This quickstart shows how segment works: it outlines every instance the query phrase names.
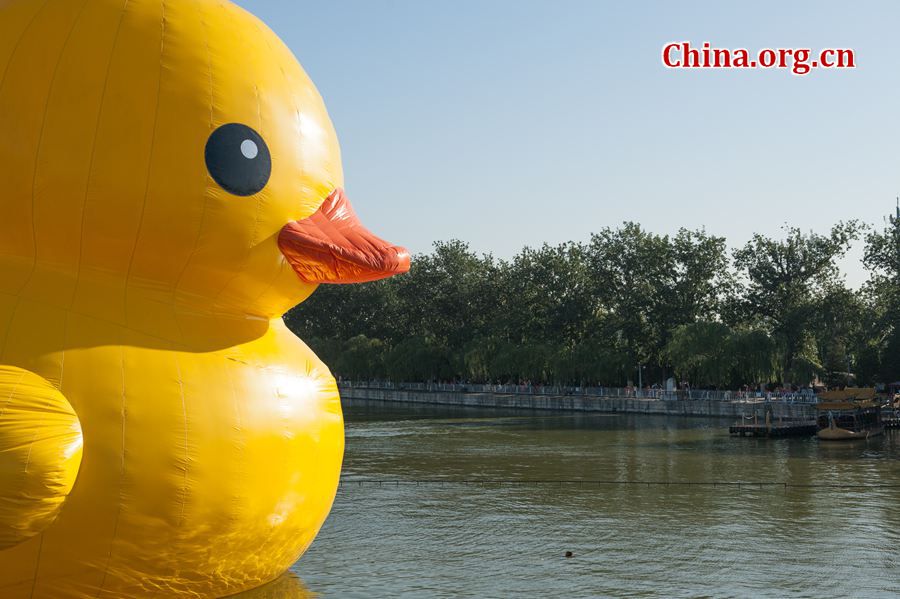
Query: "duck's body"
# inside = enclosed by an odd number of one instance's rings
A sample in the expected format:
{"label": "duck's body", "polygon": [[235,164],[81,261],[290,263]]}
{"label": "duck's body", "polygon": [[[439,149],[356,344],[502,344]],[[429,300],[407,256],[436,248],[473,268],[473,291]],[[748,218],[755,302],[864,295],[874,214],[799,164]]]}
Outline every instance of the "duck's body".
{"label": "duck's body", "polygon": [[43,533],[1,553],[0,586],[4,599],[22,597],[167,597],[185,594],[220,596],[268,582],[289,567],[309,545],[328,513],[338,480],[343,447],[342,418],[337,390],[328,369],[279,321],[237,322],[182,316],[183,324],[207,333],[193,340],[171,341],[70,311],[32,303],[19,305],[12,320],[7,309],[0,322],[10,322],[10,337],[20,339],[22,330],[41,331],[40,339],[8,345],[2,359],[57,383],[81,419],[84,437],[84,458],[74,489],[56,521]]}
{"label": "duck's body", "polygon": [[[304,552],[326,517],[337,487],[343,448],[342,419],[336,385],[326,366],[282,324],[281,314],[310,295],[318,283],[366,281],[404,271],[410,263],[406,252],[373,236],[359,225],[341,190],[342,176],[337,140],[318,92],[288,50],[261,22],[231,3],[212,0],[0,0],[0,227],[0,399],[0,447],[20,443],[29,450],[0,460],[0,598],[224,596],[252,588],[277,577]],[[50,430],[44,419],[51,408],[68,430],[64,436]],[[52,401],[32,399],[19,381],[29,381]],[[17,527],[17,510],[35,516],[27,527]],[[10,405],[24,426],[10,419]]]}

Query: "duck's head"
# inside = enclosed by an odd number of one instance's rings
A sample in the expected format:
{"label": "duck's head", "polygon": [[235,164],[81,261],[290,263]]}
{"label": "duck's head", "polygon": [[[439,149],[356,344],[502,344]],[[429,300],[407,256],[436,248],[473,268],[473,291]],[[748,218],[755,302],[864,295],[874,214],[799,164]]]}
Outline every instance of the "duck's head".
{"label": "duck's head", "polygon": [[310,295],[318,284],[369,281],[407,271],[409,253],[376,237],[360,224],[344,193],[340,153],[336,135],[319,93],[290,51],[265,24],[231,2],[215,0],[25,0],[0,6],[0,74],[0,122],[5,132],[0,144],[0,174],[5,181],[5,225],[0,223],[0,253],[9,265],[22,264],[8,286],[34,289],[49,272],[72,281],[72,293],[96,280],[112,290],[119,281],[124,293],[150,293],[192,306],[269,317],[278,315]]}

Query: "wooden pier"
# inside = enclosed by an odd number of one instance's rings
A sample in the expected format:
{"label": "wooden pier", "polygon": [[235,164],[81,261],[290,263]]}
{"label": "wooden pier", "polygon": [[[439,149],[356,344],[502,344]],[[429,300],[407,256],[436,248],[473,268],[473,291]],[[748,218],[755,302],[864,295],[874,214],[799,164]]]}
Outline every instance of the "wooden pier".
{"label": "wooden pier", "polygon": [[729,428],[730,434],[743,437],[747,436],[752,437],[779,438],[809,436],[815,435],[818,427],[814,420],[807,420],[803,421],[797,421],[762,423],[737,423]]}

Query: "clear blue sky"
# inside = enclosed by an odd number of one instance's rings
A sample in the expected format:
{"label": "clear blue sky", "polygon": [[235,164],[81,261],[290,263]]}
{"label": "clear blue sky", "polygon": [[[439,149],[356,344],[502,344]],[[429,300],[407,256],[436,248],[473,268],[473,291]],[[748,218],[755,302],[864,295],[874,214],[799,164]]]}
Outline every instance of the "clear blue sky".
{"label": "clear blue sky", "polygon": [[[459,237],[477,250],[508,258],[525,245],[588,239],[590,232],[631,219],[660,234],[697,226],[727,237],[732,246],[743,244],[754,231],[777,236],[782,223],[822,232],[838,220],[855,218],[881,225],[900,188],[900,3],[803,2],[785,3],[538,1],[512,0],[334,0],[325,1],[239,0],[240,4],[266,21],[290,46],[322,92],[341,140],[348,192],[364,222],[377,233],[416,252],[429,251],[432,241]],[[660,59],[662,45],[673,40],[708,41],[720,47],[854,48],[858,67],[853,70],[816,70],[800,78],[785,70],[700,71],[664,69]],[[859,247],[843,265],[850,284],[863,281]]]}

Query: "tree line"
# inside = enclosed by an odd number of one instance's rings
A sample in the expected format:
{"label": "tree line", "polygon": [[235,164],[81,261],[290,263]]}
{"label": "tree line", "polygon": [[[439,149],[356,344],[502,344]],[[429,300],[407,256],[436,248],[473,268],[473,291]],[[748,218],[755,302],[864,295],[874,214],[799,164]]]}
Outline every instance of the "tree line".
{"label": "tree line", "polygon": [[[657,235],[631,222],[593,234],[588,242],[526,247],[509,261],[474,252],[460,240],[435,243],[432,253],[415,256],[409,274],[363,285],[322,286],[311,298],[287,314],[284,321],[343,378],[406,381],[528,382],[550,384],[622,386],[639,380],[659,383],[671,375],[696,387],[736,388],[766,384],[806,385],[817,379],[829,385],[885,383],[900,380],[900,210],[880,227],[865,227],[856,222],[839,223],[826,232],[806,232],[787,226],[779,239],[757,234],[742,247],[729,251],[725,238],[699,230],[682,229],[673,235]],[[857,238],[865,241],[864,265],[870,278],[860,290],[847,288],[836,264]]]}

